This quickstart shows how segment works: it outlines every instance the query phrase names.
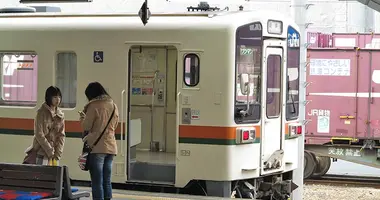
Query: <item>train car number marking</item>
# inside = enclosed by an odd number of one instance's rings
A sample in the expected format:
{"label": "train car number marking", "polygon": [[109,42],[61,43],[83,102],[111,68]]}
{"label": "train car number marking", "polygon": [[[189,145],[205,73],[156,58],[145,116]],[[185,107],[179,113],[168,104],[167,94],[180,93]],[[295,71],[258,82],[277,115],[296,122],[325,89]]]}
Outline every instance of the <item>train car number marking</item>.
{"label": "train car number marking", "polygon": [[190,150],[181,150],[181,156],[190,156]]}

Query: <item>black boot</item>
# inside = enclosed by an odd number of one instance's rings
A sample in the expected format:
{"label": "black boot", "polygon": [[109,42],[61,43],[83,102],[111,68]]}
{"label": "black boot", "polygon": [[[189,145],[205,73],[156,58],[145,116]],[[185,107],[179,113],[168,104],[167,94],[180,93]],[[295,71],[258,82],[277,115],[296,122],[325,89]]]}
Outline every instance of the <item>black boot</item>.
{"label": "black boot", "polygon": [[104,198],[104,200],[111,200],[111,198]]}

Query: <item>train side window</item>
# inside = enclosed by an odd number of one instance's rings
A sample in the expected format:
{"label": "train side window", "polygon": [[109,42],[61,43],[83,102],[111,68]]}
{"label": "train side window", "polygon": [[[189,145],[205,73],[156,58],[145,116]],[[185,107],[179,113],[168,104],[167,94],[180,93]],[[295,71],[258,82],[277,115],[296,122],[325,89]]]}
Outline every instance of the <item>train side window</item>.
{"label": "train side window", "polygon": [[266,109],[267,117],[270,118],[275,118],[279,116],[280,115],[281,107],[281,56],[277,55],[269,55],[267,59],[267,82],[266,103],[267,104]]}
{"label": "train side window", "polygon": [[61,108],[75,108],[76,104],[77,82],[77,57],[76,53],[72,52],[61,52],[57,54],[56,60],[56,64],[55,75],[56,86],[60,88],[62,95],[62,99]]}
{"label": "train side window", "polygon": [[0,52],[1,64],[1,97],[0,104],[10,106],[34,107],[37,103],[37,92],[38,70],[38,55],[34,52]]}
{"label": "train side window", "polygon": [[199,74],[200,60],[198,56],[198,55],[191,53],[192,54],[187,54],[184,58],[184,82],[186,86],[194,87],[194,86],[198,85],[199,81]]}

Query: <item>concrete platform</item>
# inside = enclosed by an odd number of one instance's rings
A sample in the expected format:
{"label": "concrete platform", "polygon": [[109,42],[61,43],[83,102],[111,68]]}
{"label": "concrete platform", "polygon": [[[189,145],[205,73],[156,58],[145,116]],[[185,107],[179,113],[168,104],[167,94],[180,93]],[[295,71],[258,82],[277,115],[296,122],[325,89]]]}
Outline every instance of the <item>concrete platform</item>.
{"label": "concrete platform", "polygon": [[[186,195],[178,194],[158,193],[142,192],[126,190],[119,190],[113,189],[113,198],[111,199],[124,200],[185,200],[183,199],[191,200],[195,199],[200,200],[198,199],[205,200],[214,200],[219,199],[217,200],[225,199],[229,199],[231,198],[210,197],[202,196]],[[91,193],[91,188],[85,187],[79,187],[73,186],[73,188],[77,188],[82,191],[90,191]],[[90,200],[92,199],[91,195],[90,198],[81,198],[81,200]]]}

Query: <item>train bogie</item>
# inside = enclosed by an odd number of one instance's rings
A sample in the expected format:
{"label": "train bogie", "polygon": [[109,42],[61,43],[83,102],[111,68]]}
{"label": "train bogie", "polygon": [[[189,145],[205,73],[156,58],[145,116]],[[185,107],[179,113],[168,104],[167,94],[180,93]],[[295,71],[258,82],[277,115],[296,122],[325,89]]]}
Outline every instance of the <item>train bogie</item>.
{"label": "train bogie", "polygon": [[[116,135],[119,154],[114,159],[112,179],[115,183],[144,183],[185,188],[195,181],[204,187],[203,191],[212,196],[229,196],[235,192],[236,196],[262,198],[275,193],[286,199],[294,189],[291,172],[301,167],[298,162],[298,154],[304,150],[297,147],[302,138],[303,127],[299,111],[299,96],[305,93],[298,80],[302,73],[299,67],[300,49],[298,28],[293,22],[275,14],[248,12],[239,12],[212,16],[205,14],[152,16],[148,25],[144,27],[135,16],[72,16],[54,15],[50,17],[33,14],[11,17],[0,16],[0,32],[2,44],[0,52],[4,51],[2,59],[3,85],[1,91],[3,95],[0,108],[1,122],[1,148],[9,150],[0,152],[0,158],[6,162],[20,162],[25,148],[30,144],[33,131],[33,118],[38,107],[43,101],[44,89],[50,85],[56,85],[62,89],[66,126],[66,144],[61,164],[69,166],[72,180],[89,180],[89,175],[77,168],[76,157],[81,151],[81,130],[77,113],[86,102],[83,92],[89,81],[99,81],[104,85],[118,106],[120,120]],[[19,52],[27,49],[33,49],[36,53]],[[15,50],[7,58],[5,50]]]}

